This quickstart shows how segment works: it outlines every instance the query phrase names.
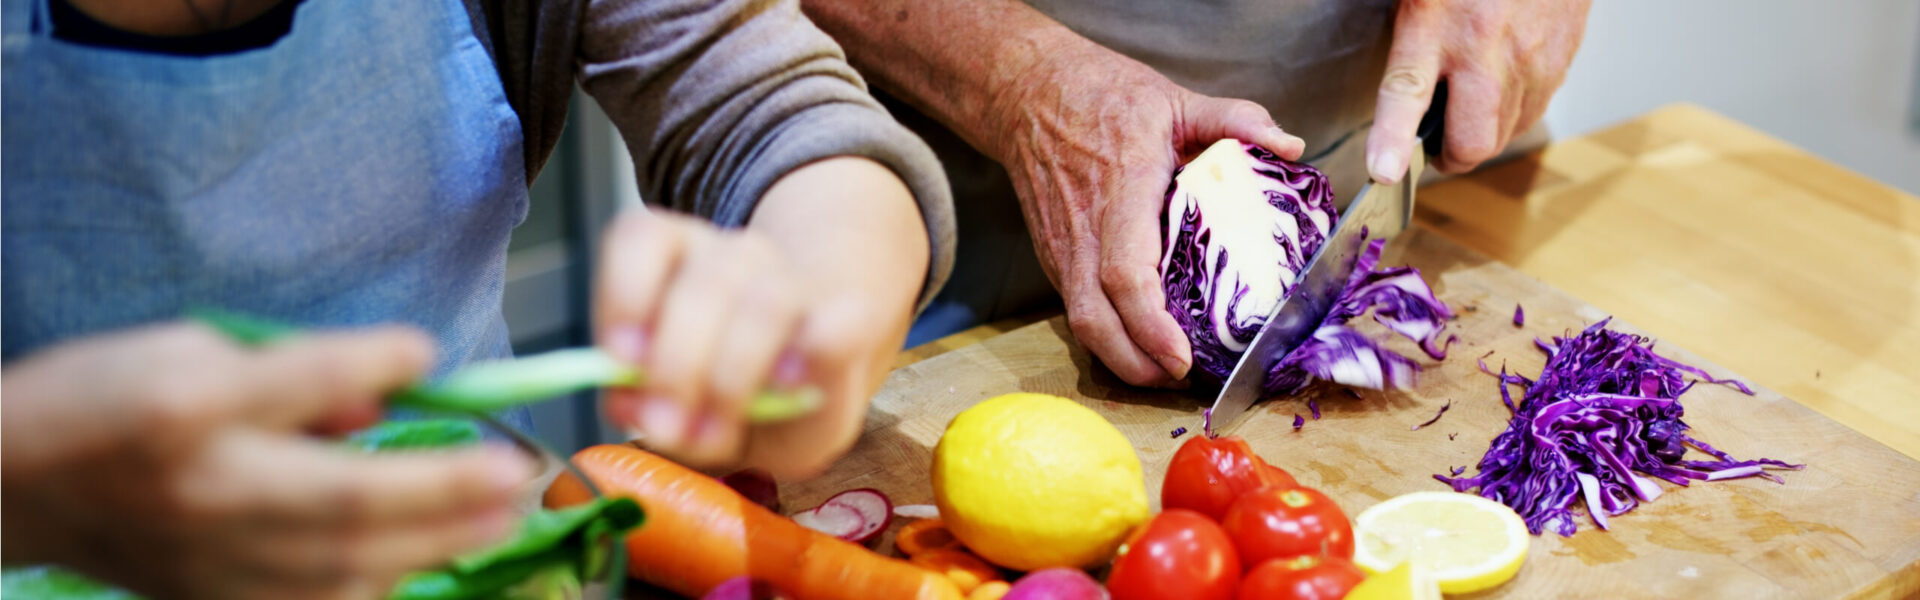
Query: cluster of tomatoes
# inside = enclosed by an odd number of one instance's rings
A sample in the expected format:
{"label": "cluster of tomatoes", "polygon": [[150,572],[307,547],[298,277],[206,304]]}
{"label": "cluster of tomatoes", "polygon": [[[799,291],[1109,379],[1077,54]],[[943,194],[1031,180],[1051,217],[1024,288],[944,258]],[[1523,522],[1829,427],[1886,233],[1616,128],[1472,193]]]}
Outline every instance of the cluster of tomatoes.
{"label": "cluster of tomatoes", "polygon": [[1162,488],[1162,511],[1130,535],[1113,563],[1106,585],[1115,600],[1220,600],[1287,599],[1310,600],[1342,598],[1366,577],[1351,561],[1355,547],[1352,526],[1345,513],[1323,493],[1300,485],[1291,475],[1256,456],[1242,438],[1196,436],[1183,443],[1171,460]]}

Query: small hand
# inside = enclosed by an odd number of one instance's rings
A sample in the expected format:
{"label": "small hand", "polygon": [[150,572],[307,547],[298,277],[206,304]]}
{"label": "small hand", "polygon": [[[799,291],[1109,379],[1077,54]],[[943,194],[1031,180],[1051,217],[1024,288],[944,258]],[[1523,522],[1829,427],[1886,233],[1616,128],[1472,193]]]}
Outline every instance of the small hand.
{"label": "small hand", "polygon": [[362,427],[376,417],[382,395],[417,378],[430,363],[431,342],[415,331],[393,328],[308,334],[248,350],[199,325],[163,325],[68,342],[8,365],[4,425],[6,551],[9,562],[56,562],[150,596],[209,598],[378,598],[406,571],[429,567],[502,536],[511,528],[510,492],[533,477],[531,462],[504,448],[396,456],[363,455],[302,434],[305,430]]}
{"label": "small hand", "polygon": [[1497,155],[1514,138],[1539,120],[1562,81],[1581,40],[1590,0],[1404,0],[1399,6],[1387,68],[1380,88],[1374,124],[1367,145],[1369,171],[1375,180],[1392,183],[1405,175],[1420,119],[1426,113],[1436,84],[1443,79],[1449,84],[1445,117],[1444,149],[1435,164],[1444,173],[1462,173]]}
{"label": "small hand", "polygon": [[[869,401],[901,347],[926,270],[929,245],[911,195],[892,172],[870,160],[840,157],[807,165],[784,177],[765,193],[748,228],[723,230],[703,221],[670,213],[628,212],[609,227],[598,276],[594,310],[598,343],[614,356],[640,364],[649,378],[635,389],[608,390],[605,409],[612,424],[640,431],[649,448],[696,467],[754,466],[784,477],[804,476],[823,469],[857,440]],[[750,398],[765,388],[786,391],[809,389],[823,397],[817,410],[793,420],[751,425],[745,415]]]}
{"label": "small hand", "polygon": [[1298,159],[1305,142],[1281,130],[1263,107],[1248,101],[1203,96],[1184,89],[1147,67],[1097,46],[1079,56],[1053,59],[1054,70],[1036,77],[997,112],[1006,125],[993,153],[1010,174],[1043,268],[1065,301],[1069,325],[1076,338],[1123,380],[1134,385],[1167,385],[1184,378],[1191,366],[1191,347],[1184,333],[1169,313],[1159,274],[1162,212],[1174,169],[1223,137],[1256,143],[1288,159]]}

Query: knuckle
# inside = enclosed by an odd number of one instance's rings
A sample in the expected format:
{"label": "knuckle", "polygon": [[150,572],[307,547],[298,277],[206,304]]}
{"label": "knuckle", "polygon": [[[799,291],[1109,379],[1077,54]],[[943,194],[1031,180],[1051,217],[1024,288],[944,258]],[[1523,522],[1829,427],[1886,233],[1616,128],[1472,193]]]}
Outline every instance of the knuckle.
{"label": "knuckle", "polygon": [[1423,73],[1411,66],[1395,66],[1387,71],[1382,81],[1380,91],[1385,94],[1407,98],[1418,98],[1424,95],[1433,84]]}
{"label": "knuckle", "polygon": [[1272,120],[1269,111],[1258,103],[1243,99],[1234,99],[1229,101],[1227,108],[1228,114],[1234,119],[1262,122],[1271,124]]}

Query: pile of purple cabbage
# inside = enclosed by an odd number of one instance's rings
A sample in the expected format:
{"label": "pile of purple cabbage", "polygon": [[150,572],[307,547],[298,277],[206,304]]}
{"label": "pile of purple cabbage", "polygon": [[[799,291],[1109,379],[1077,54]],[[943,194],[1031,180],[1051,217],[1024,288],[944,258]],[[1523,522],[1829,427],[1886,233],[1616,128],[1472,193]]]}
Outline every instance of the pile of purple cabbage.
{"label": "pile of purple cabbage", "polygon": [[[1224,381],[1274,308],[1288,295],[1312,256],[1325,243],[1337,217],[1328,177],[1309,165],[1290,163],[1255,145],[1223,139],[1176,172],[1167,194],[1161,233],[1163,252],[1159,267],[1168,310],[1190,339],[1196,381],[1216,385]],[[1372,389],[1410,386],[1419,365],[1346,325],[1371,310],[1376,321],[1416,342],[1432,359],[1444,359],[1447,342],[1439,339],[1451,313],[1413,268],[1377,269],[1385,240],[1374,240],[1366,246],[1343,293],[1325,320],[1304,344],[1280,359],[1268,375],[1265,388],[1267,395],[1295,394],[1317,379]]]}
{"label": "pile of purple cabbage", "polygon": [[[1739,381],[1716,379],[1700,369],[1657,355],[1650,339],[1605,329],[1610,319],[1593,324],[1576,336],[1554,338],[1552,344],[1535,341],[1548,358],[1538,381],[1500,370],[1502,400],[1513,414],[1507,429],[1495,438],[1473,477],[1434,476],[1457,491],[1478,490],[1479,494],[1515,509],[1536,536],[1549,529],[1568,537],[1578,529],[1571,507],[1576,498],[1583,499],[1587,513],[1600,528],[1607,529],[1609,517],[1622,514],[1662,494],[1652,477],[1686,487],[1691,482],[1758,476],[1785,483],[1767,468],[1798,470],[1801,466],[1770,459],[1739,460],[1689,435],[1678,398],[1700,381],[1728,385],[1750,395],[1752,391]],[[1715,460],[1686,460],[1689,446],[1712,456]],[[1511,398],[1510,385],[1522,386],[1525,391],[1518,405]]]}

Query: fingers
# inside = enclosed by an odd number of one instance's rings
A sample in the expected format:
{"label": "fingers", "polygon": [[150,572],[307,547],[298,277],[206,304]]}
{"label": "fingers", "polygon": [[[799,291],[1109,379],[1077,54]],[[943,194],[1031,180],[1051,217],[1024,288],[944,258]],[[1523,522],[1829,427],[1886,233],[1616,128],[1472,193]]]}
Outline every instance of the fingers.
{"label": "fingers", "polygon": [[686,250],[687,237],[699,229],[686,226],[690,221],[675,215],[657,215],[638,209],[623,212],[606,230],[594,283],[593,318],[597,343],[615,357],[637,364],[644,361],[648,346],[647,332],[651,318],[664,293],[665,284],[675,272]]}
{"label": "fingers", "polygon": [[1275,123],[1265,108],[1252,101],[1191,95],[1182,107],[1182,131],[1177,131],[1178,142],[1176,146],[1185,149],[1183,159],[1188,159],[1220,139],[1232,138],[1255,144],[1288,160],[1297,160],[1304,151],[1305,141],[1288,133]]}
{"label": "fingers", "polygon": [[[754,426],[744,454],[745,465],[765,469],[780,479],[801,479],[816,475],[853,446],[860,434],[869,402],[905,334],[903,327],[876,337],[872,331],[876,315],[885,310],[871,299],[848,293],[817,303],[815,309],[806,316],[795,342],[800,366],[798,377],[823,395],[821,407],[797,419]],[[784,359],[782,371],[793,370]],[[790,372],[779,379],[794,378]]]}
{"label": "fingers", "polygon": [[278,429],[302,428],[357,414],[363,417],[377,406],[384,394],[416,380],[433,364],[433,343],[425,334],[408,327],[386,326],[359,330],[313,333],[270,346],[249,357],[247,366],[232,373],[241,387],[234,391],[248,402],[244,409],[249,421]]}
{"label": "fingers", "polygon": [[1165,379],[1175,380],[1184,379],[1191,365],[1191,350],[1188,338],[1166,309],[1166,299],[1158,269],[1161,252],[1163,194],[1170,176],[1165,169],[1148,168],[1136,170],[1135,176],[1118,194],[1103,216],[1099,274],[1102,290],[1115,311],[1133,346],[1146,353],[1164,372]]}
{"label": "fingers", "polygon": [[[1375,119],[1367,140],[1368,169],[1373,179],[1383,183],[1396,183],[1406,175],[1411,154],[1415,149],[1418,126],[1430,103],[1439,76],[1441,63],[1441,33],[1429,23],[1428,11],[1417,10],[1412,3],[1403,3],[1378,96]],[[1457,103],[1462,94],[1450,87],[1451,104]],[[1450,136],[1455,126],[1449,112],[1446,130]]]}
{"label": "fingers", "polygon": [[190,519],[206,522],[239,522],[298,528],[361,529],[389,528],[456,514],[505,510],[514,492],[530,482],[535,473],[531,459],[508,448],[488,448],[456,452],[431,452],[366,455],[343,450],[323,442],[245,430],[230,430],[209,441],[194,468],[173,481],[171,491]]}
{"label": "fingers", "polygon": [[[755,235],[730,236],[726,243],[733,248],[724,259],[738,269],[729,289],[720,292],[729,295],[732,309],[718,325],[718,333],[706,334],[719,340],[718,352],[704,368],[689,372],[706,377],[705,408],[692,420],[691,438],[683,454],[685,460],[695,465],[722,465],[738,460],[747,431],[746,413],[749,400],[769,385],[769,375],[792,338],[800,319],[800,306],[805,301],[797,286],[780,271],[776,250],[765,238]],[[663,331],[662,342],[674,340]],[[681,313],[672,312],[676,321]]]}
{"label": "fingers", "polygon": [[[1099,281],[1098,255],[1076,258],[1081,263],[1068,274],[1073,285],[1063,290],[1068,316],[1069,327],[1077,339],[1123,381],[1135,386],[1159,386],[1171,381],[1167,371],[1148,354],[1134,344]],[[1097,247],[1082,251],[1099,252]]]}
{"label": "fingers", "polygon": [[288,584],[292,587],[323,588],[329,586],[340,588],[372,587],[383,592],[404,573],[441,566],[453,557],[503,539],[514,523],[509,513],[505,510],[488,513],[465,513],[372,529],[279,528],[256,530],[235,536],[236,561],[261,580]]}
{"label": "fingers", "polygon": [[1504,142],[1503,133],[1511,124],[1510,120],[1517,108],[1512,112],[1503,111],[1503,83],[1476,70],[1454,72],[1449,79],[1449,99],[1445,115],[1444,150],[1436,166],[1443,172],[1453,174],[1466,172],[1497,154]]}
{"label": "fingers", "polygon": [[[668,281],[677,274],[682,259],[688,255],[692,236],[706,233],[682,217],[666,214],[655,215],[643,210],[631,210],[622,214],[607,229],[600,253],[600,264],[595,277],[593,306],[595,337],[598,344],[611,355],[634,364],[648,365],[657,346],[650,333],[658,307],[665,302]],[[632,390],[609,390],[605,398],[607,418],[618,427],[640,431],[646,396]],[[675,435],[684,435],[684,417],[674,426],[665,415],[654,418],[655,435],[666,436],[664,430],[671,429]],[[654,411],[671,411],[677,407],[669,406]]]}

